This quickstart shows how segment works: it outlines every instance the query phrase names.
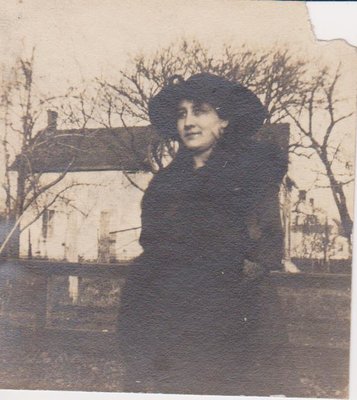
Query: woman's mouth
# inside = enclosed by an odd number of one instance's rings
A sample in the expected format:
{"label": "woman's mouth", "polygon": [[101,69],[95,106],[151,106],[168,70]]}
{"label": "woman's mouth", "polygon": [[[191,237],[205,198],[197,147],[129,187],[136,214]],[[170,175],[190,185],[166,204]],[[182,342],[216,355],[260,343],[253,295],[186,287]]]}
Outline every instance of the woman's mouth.
{"label": "woman's mouth", "polygon": [[185,134],[185,138],[194,138],[200,135],[202,133],[200,132],[188,132],[186,133]]}

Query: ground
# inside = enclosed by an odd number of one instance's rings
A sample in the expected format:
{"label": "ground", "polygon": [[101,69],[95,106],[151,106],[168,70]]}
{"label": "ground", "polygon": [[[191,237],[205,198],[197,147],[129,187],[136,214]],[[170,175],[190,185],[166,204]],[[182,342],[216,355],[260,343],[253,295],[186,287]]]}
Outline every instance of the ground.
{"label": "ground", "polygon": [[[78,302],[74,304],[68,293],[68,266],[63,264],[54,265],[63,275],[46,278],[54,263],[45,264],[43,269],[30,268],[18,262],[0,265],[0,389],[25,389],[118,392],[123,390],[124,365],[118,353],[115,332],[122,279],[122,267],[84,266],[75,266],[77,274],[89,270],[91,274],[80,279]],[[288,360],[294,365],[290,373],[301,381],[294,397],[348,398],[348,390],[350,311],[350,276],[300,274],[292,275],[276,274],[271,277],[277,286],[283,308],[287,318],[289,340],[292,350]],[[271,392],[271,388],[267,388],[267,395]]]}
{"label": "ground", "polygon": [[[0,359],[0,389],[22,389],[88,391],[102,391],[117,392],[122,391],[123,366],[116,350],[115,335],[108,333],[86,333],[58,331],[39,331],[9,328],[1,328]],[[341,371],[346,371],[348,367],[348,352],[334,349],[326,350],[296,348],[293,354],[296,370],[291,373],[299,373],[301,381],[301,391],[296,396],[320,397],[329,398],[347,398],[347,377],[341,376]]]}

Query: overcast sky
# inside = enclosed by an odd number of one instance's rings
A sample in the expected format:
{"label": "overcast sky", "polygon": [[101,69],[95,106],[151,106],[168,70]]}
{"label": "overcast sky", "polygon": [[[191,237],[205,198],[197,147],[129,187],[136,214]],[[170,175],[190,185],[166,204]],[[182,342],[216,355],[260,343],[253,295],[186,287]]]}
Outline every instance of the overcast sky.
{"label": "overcast sky", "polygon": [[[303,2],[216,0],[83,0],[0,0],[0,34],[2,59],[1,63],[10,66],[18,56],[29,54],[33,46],[36,46],[36,58],[35,73],[42,78],[36,82],[42,91],[54,94],[62,90],[69,84],[77,84],[81,78],[88,79],[102,74],[106,77],[115,78],[116,71],[125,65],[130,55],[139,51],[150,52],[181,37],[195,37],[215,50],[220,48],[223,43],[241,44],[246,43],[250,48],[286,45],[294,52],[321,57],[315,43],[306,6]],[[328,50],[322,56],[328,64],[336,62],[337,58],[346,59],[344,52],[352,52],[341,47],[341,55],[329,57]],[[324,21],[334,27],[332,14]],[[318,16],[322,16],[314,4],[311,10]]]}
{"label": "overcast sky", "polygon": [[[8,65],[18,56],[29,52],[32,46],[36,46],[36,71],[44,78],[43,83],[49,90],[56,89],[67,81],[76,82],[82,77],[86,78],[114,71],[125,64],[129,54],[157,49],[161,45],[165,45],[182,36],[195,37],[214,48],[218,48],[223,42],[236,43],[248,43],[251,47],[271,45],[277,43],[286,43],[298,49],[309,47],[312,36],[305,6],[296,2],[288,6],[283,2],[274,2],[274,8],[270,2],[250,2],[227,0],[152,0],[148,1],[134,0],[25,0],[14,2],[2,1],[0,23],[4,60]],[[290,15],[294,15],[293,23]]]}

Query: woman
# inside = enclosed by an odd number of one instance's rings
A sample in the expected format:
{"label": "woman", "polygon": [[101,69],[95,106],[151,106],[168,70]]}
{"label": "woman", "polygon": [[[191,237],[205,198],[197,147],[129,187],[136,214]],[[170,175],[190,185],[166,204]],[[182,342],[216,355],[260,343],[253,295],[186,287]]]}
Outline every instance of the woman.
{"label": "woman", "polygon": [[[126,367],[124,390],[181,393],[231,394],[267,394],[267,382],[272,384],[271,370],[277,370],[277,349],[286,344],[286,335],[275,290],[264,283],[264,278],[272,267],[280,266],[282,237],[277,204],[279,186],[286,171],[287,162],[276,147],[254,141],[252,137],[263,124],[267,112],[252,92],[240,85],[214,75],[201,73],[185,80],[177,76],[153,98],[149,105],[150,120],[161,135],[179,141],[179,150],[173,162],[154,177],[145,193],[142,204],[142,230],[140,241],[144,251],[132,268],[124,288],[118,326],[120,346]],[[279,394],[275,388],[271,394]]]}

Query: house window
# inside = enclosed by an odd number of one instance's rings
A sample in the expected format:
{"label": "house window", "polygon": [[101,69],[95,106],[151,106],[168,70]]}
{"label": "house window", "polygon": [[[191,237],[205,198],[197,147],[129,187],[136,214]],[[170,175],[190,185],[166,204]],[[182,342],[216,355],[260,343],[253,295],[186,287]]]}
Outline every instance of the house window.
{"label": "house window", "polygon": [[42,217],[42,235],[44,239],[47,239],[52,237],[53,233],[54,223],[53,225],[55,211],[53,210],[46,209],[43,214]]}
{"label": "house window", "polygon": [[99,227],[98,250],[98,262],[106,263],[111,262],[116,262],[116,237],[115,233],[110,233],[110,223],[113,216],[111,211],[101,211],[100,218]]}

